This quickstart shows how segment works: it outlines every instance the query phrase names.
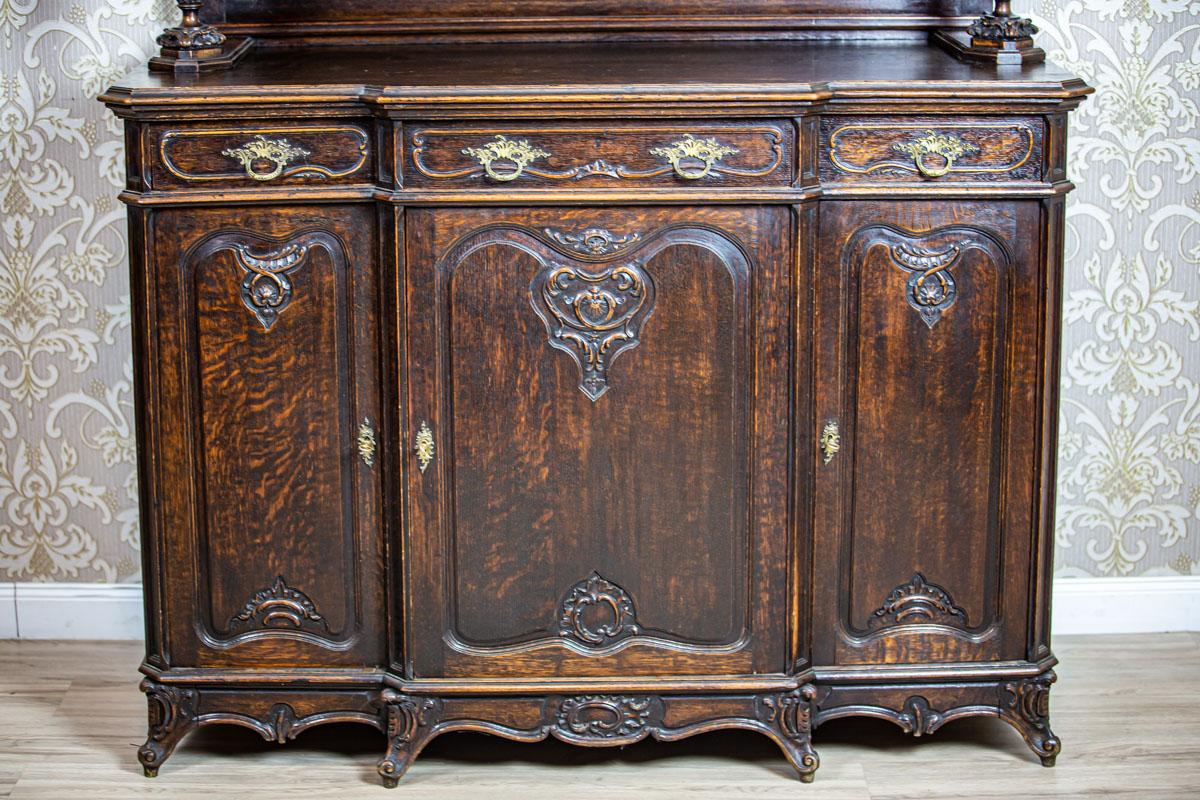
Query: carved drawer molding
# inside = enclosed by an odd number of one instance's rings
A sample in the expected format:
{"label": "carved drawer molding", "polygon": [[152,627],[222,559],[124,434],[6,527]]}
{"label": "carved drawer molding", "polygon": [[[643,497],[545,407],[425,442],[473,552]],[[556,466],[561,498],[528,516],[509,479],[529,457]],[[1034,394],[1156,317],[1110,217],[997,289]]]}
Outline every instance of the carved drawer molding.
{"label": "carved drawer molding", "polygon": [[821,179],[826,182],[947,182],[1037,181],[1042,179],[1042,123],[1035,119],[1003,120],[947,120],[927,119],[908,121],[847,117],[827,117],[821,123]]}
{"label": "carved drawer molding", "polygon": [[356,125],[282,126],[275,127],[236,127],[173,129],[162,132],[158,140],[158,163],[152,166],[151,181],[157,187],[214,186],[222,183],[232,186],[263,186],[282,182],[324,185],[369,182],[369,134]]}
{"label": "carved drawer molding", "polygon": [[788,185],[794,158],[794,134],[790,125],[770,122],[733,125],[706,123],[667,125],[636,125],[617,123],[600,126],[539,126],[519,129],[475,126],[414,127],[408,138],[408,164],[404,172],[408,186],[444,187],[449,182],[498,188],[590,186],[612,188],[635,186],[682,187],[718,183],[725,186]]}

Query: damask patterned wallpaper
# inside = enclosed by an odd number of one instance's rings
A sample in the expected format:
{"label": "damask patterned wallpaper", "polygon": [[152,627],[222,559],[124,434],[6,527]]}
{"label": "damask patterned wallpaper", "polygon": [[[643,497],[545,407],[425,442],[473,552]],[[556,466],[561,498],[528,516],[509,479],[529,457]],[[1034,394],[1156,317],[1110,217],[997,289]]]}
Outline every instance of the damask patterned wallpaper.
{"label": "damask patterned wallpaper", "polygon": [[[1079,187],[1070,201],[1058,534],[1058,571],[1071,576],[1200,573],[1200,349],[1200,0],[1048,0],[1016,4],[1042,27],[1040,42],[1054,59],[1099,89],[1072,118],[1072,174]],[[124,214],[115,197],[123,182],[120,125],[93,99],[113,81],[154,52],[153,36],[178,13],[169,0],[0,0],[0,92],[0,581],[134,581],[139,572]]]}

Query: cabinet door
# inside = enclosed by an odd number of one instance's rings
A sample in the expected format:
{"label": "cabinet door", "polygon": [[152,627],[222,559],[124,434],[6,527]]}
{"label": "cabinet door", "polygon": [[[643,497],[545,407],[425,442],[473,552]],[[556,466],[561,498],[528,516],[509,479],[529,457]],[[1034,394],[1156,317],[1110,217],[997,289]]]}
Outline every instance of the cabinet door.
{"label": "cabinet door", "polygon": [[788,512],[787,437],[790,213],[786,208],[574,209],[413,210],[408,213],[405,277],[406,428],[413,454],[407,459],[406,651],[412,677],[672,674],[780,672],[784,665]]}
{"label": "cabinet door", "polygon": [[908,201],[904,203],[846,202],[823,204],[816,307],[817,399],[813,438],[817,457],[815,630],[828,631],[817,647],[818,664],[853,664],[1024,659],[1030,562],[1035,534],[1036,451],[1041,429],[1040,375],[1047,357],[1042,348],[1041,206],[1036,202],[970,203]]}
{"label": "cabinet door", "polygon": [[152,216],[154,249],[146,307],[151,364],[149,450],[155,454],[156,529],[161,532],[162,607],[166,609],[171,666],[381,666],[385,644],[378,466],[369,441],[379,417],[376,274],[372,243],[373,208],[322,207],[167,210]]}

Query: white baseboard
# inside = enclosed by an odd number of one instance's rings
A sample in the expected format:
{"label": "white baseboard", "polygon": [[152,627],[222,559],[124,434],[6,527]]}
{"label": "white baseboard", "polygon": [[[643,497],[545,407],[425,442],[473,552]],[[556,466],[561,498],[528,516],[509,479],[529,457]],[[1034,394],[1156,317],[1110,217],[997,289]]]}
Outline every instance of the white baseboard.
{"label": "white baseboard", "polygon": [[1086,634],[1200,631],[1200,575],[1180,576],[1113,578],[1060,578],[1054,582],[1052,606],[1052,630],[1054,634]]}
{"label": "white baseboard", "polygon": [[[1055,635],[1187,631],[1200,631],[1200,575],[1171,577],[1095,578],[1065,578],[1055,580],[1052,629]],[[141,639],[143,635],[141,587],[136,584],[0,583],[0,638],[59,639]]]}
{"label": "white baseboard", "polygon": [[17,632],[15,595],[14,583],[0,583],[0,639],[10,638],[16,638]]}
{"label": "white baseboard", "polygon": [[31,639],[141,639],[144,635],[141,584],[45,583],[25,583],[6,584],[13,589],[16,637]]}

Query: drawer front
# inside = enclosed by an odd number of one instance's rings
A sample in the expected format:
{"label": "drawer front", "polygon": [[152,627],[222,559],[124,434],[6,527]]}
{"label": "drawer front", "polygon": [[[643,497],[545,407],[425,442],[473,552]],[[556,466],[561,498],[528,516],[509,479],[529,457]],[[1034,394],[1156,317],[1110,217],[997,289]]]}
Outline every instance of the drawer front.
{"label": "drawer front", "polygon": [[792,181],[795,146],[794,130],[790,122],[761,121],[728,124],[684,122],[654,125],[603,122],[599,124],[521,127],[500,125],[414,126],[408,130],[406,185],[414,187],[515,189],[519,187],[556,188],[571,186],[618,188],[632,186],[669,188],[727,186],[745,187],[786,186]]}
{"label": "drawer front", "polygon": [[1043,172],[1043,127],[1040,118],[954,120],[845,117],[827,117],[822,120],[821,180],[828,183],[1041,181]]}
{"label": "drawer front", "polygon": [[322,124],[168,128],[159,128],[151,134],[156,136],[156,158],[149,169],[152,188],[209,188],[284,185],[337,185],[371,183],[371,172],[368,129],[364,126],[339,121]]}

